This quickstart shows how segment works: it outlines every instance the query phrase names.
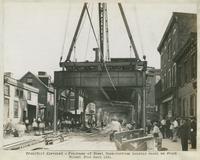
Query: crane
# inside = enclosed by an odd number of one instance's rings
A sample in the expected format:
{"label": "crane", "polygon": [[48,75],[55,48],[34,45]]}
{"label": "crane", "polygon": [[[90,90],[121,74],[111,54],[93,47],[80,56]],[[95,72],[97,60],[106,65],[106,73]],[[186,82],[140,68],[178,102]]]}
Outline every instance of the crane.
{"label": "crane", "polygon": [[[100,61],[103,62],[104,62],[104,30],[105,28],[106,36],[106,40],[107,53],[107,57],[108,61],[110,58],[109,47],[108,28],[108,24],[107,9],[107,4],[105,3],[98,3],[99,17],[99,46],[98,44],[100,55]],[[73,38],[69,49],[67,57],[65,61],[66,62],[70,61],[71,56],[77,37],[82,21],[84,14],[86,11],[86,10],[88,11],[87,7],[87,3],[84,3],[80,16],[78,22]],[[135,55],[135,59],[140,61],[140,60],[135,44],[129,27],[124,11],[121,3],[118,3],[118,5],[123,21],[126,28],[127,33],[132,47]],[[88,12],[88,16],[89,18],[89,14]],[[105,21],[105,25],[104,23]]]}

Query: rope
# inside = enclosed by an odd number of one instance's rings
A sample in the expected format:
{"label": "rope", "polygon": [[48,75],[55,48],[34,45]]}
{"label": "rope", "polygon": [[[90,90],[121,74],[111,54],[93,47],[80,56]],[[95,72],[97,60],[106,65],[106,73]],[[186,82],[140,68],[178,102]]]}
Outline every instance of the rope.
{"label": "rope", "polygon": [[61,52],[60,63],[62,60],[62,59],[64,52],[66,40],[67,33],[68,29],[69,21],[71,6],[71,3],[69,3],[67,12],[67,16],[66,20],[65,29],[64,38],[62,47]]}
{"label": "rope", "polygon": [[[93,25],[91,19],[87,6],[86,9],[90,23],[94,36],[97,44],[98,48],[100,48],[97,38]],[[110,73],[109,73],[105,62],[103,60],[103,63],[105,67],[107,74],[112,86],[116,92],[116,88],[111,78]],[[101,49],[100,52],[101,54]],[[102,57],[102,54],[101,55]]]}

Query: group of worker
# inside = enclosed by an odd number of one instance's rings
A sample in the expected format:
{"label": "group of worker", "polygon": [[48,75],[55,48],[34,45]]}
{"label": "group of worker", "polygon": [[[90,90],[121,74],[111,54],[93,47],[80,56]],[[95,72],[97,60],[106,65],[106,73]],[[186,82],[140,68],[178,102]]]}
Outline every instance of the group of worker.
{"label": "group of worker", "polygon": [[164,116],[160,122],[154,122],[153,124],[153,128],[152,132],[155,138],[156,137],[168,138],[175,142],[179,141],[178,140],[179,137],[181,141],[182,150],[184,151],[187,151],[189,142],[190,141],[192,150],[193,149],[196,149],[196,145],[197,127],[196,119],[195,117],[187,118],[173,118],[170,122],[170,119],[166,119]]}

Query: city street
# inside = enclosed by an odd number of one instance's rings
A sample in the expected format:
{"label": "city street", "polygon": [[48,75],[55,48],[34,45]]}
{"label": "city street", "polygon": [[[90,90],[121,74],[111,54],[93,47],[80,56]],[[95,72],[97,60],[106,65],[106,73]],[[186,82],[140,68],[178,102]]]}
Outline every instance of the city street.
{"label": "city street", "polygon": [[[80,3],[59,3],[54,6],[46,3],[46,9],[42,8],[40,2],[31,7],[27,4],[17,6],[5,5],[5,47],[5,69],[3,73],[3,110],[3,117],[1,126],[3,126],[3,150],[41,151],[76,150],[144,151],[191,151],[191,148],[197,148],[197,91],[197,15],[196,4],[179,4],[139,5],[129,5],[119,2],[114,5],[103,2],[93,3],[88,2]],[[28,13],[20,11],[26,9]]]}
{"label": "city street", "polygon": [[[109,141],[109,136],[103,131],[97,132],[99,131],[93,131],[93,133],[79,132],[75,132],[67,133],[64,142],[56,141],[52,142],[54,143],[50,145],[45,145],[44,141],[21,149],[19,150],[113,150],[111,151],[117,150],[115,143]],[[162,139],[162,151],[181,151],[181,145],[180,140],[179,138],[177,142],[173,142],[169,139]],[[43,136],[36,136],[28,135],[30,136],[16,137],[11,137],[4,140],[4,145],[15,144],[13,143],[21,142],[27,140],[40,140],[41,142],[42,137]],[[194,151],[194,149],[190,149],[190,143],[189,145],[189,151]]]}

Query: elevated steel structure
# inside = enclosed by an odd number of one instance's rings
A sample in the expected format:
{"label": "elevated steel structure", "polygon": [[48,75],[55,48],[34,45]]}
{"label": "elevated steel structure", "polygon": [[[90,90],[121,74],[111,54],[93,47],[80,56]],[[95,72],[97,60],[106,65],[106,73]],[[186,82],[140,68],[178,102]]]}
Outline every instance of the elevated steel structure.
{"label": "elevated steel structure", "polygon": [[[105,3],[98,3],[99,9],[99,42],[98,47],[100,48],[95,49],[97,56],[95,62],[91,62],[87,61],[83,62],[70,62],[71,53],[73,49],[81,23],[83,16],[85,11],[87,11],[89,19],[90,17],[87,7],[87,3],[84,4],[79,20],[72,42],[70,47],[66,61],[60,62],[60,66],[62,69],[62,71],[55,71],[54,76],[54,86],[59,90],[68,89],[73,88],[82,92],[84,98],[85,106],[90,102],[99,101],[106,102],[110,103],[118,101],[128,102],[132,104],[137,115],[137,121],[142,121],[141,117],[145,115],[145,87],[146,79],[145,74],[147,66],[147,61],[140,61],[125,15],[121,3],[118,3],[119,8],[131,43],[133,49],[135,54],[135,58],[111,58],[110,61],[104,61],[104,11],[108,12],[107,11],[107,7]],[[131,113],[129,108],[127,112]],[[145,126],[145,122],[143,122],[143,126]],[[124,106],[121,104],[122,108]],[[108,31],[106,28],[106,32]],[[141,102],[143,99],[143,103]],[[114,105],[110,107],[114,107]]]}

